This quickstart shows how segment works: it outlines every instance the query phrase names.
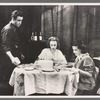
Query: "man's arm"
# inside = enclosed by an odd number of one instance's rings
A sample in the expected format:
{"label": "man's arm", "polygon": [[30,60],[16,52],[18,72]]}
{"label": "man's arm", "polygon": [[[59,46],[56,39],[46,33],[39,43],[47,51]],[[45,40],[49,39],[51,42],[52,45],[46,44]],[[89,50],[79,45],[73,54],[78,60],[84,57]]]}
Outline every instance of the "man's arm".
{"label": "man's arm", "polygon": [[13,33],[10,29],[8,30],[3,29],[1,32],[2,34],[2,47],[5,53],[6,54],[7,54],[10,59],[12,63],[12,64],[16,65],[20,64],[20,60],[16,57],[13,56],[11,52],[12,48],[11,50],[11,38],[13,37]]}
{"label": "man's arm", "polygon": [[10,51],[7,51],[6,53],[10,59],[12,63],[13,64],[17,66],[18,65],[21,63],[18,57],[14,57]]}

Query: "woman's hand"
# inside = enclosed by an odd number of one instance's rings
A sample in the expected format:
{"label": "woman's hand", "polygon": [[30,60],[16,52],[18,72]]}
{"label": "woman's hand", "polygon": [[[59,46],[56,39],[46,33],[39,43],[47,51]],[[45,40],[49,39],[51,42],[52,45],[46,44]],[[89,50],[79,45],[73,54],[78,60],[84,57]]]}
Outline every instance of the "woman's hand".
{"label": "woman's hand", "polygon": [[57,65],[64,65],[66,64],[62,62],[64,61],[57,60],[53,60],[54,64]]}
{"label": "woman's hand", "polygon": [[83,75],[85,76],[92,77],[92,74],[88,72],[84,71],[80,69],[79,70],[78,72]]}

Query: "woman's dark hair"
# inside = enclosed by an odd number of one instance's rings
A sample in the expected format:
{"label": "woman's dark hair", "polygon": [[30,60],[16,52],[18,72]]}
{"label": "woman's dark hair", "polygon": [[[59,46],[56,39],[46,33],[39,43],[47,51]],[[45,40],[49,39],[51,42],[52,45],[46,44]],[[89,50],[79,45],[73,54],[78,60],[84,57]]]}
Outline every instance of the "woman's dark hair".
{"label": "woman's dark hair", "polygon": [[74,41],[72,45],[73,46],[77,46],[79,50],[80,48],[81,52],[82,53],[84,53],[82,54],[87,53],[87,48],[84,42],[79,40],[80,41]]}
{"label": "woman's dark hair", "polygon": [[47,47],[50,48],[50,41],[56,41],[57,43],[57,49],[60,49],[60,45],[59,40],[58,38],[52,36],[52,37],[49,38],[47,43]]}
{"label": "woman's dark hair", "polygon": [[21,11],[15,10],[11,13],[11,20],[12,18],[16,19],[18,17],[16,16],[20,16],[23,17],[23,13]]}

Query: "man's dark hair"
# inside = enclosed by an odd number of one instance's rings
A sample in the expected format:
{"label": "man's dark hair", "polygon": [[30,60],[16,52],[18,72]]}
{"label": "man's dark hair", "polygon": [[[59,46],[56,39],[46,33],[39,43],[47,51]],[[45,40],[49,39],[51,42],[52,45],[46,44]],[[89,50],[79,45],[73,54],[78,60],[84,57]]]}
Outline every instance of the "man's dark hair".
{"label": "man's dark hair", "polygon": [[18,17],[16,16],[20,16],[23,17],[23,13],[21,11],[15,10],[11,13],[11,20],[12,18],[16,19]]}

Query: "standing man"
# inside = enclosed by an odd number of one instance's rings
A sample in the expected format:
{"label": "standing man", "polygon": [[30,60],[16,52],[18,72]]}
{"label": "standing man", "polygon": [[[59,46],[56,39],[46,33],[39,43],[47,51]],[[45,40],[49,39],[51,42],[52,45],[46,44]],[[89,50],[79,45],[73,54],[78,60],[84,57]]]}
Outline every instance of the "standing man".
{"label": "standing man", "polygon": [[23,17],[22,12],[21,12],[17,10],[16,10],[12,12],[11,15],[11,20],[1,31],[2,43],[2,47],[4,55],[4,64],[2,64],[3,73],[1,73],[2,75],[2,77],[4,81],[8,81],[12,72],[14,68],[14,67],[18,66],[21,62],[21,59],[24,57],[21,52],[21,42],[18,35],[18,31],[17,31],[18,29],[22,23]]}

